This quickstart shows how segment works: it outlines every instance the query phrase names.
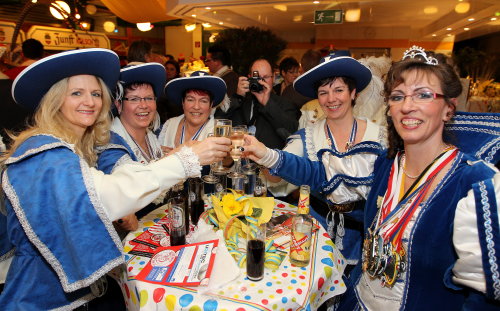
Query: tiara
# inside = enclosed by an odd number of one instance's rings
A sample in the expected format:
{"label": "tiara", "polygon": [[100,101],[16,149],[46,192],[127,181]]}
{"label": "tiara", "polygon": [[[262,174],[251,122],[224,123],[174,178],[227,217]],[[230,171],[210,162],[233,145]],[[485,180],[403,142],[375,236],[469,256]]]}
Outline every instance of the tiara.
{"label": "tiara", "polygon": [[438,60],[432,56],[428,56],[423,48],[415,45],[414,44],[411,48],[405,51],[402,60],[404,60],[408,58],[415,59],[419,59],[423,60],[426,64],[434,65],[438,65]]}

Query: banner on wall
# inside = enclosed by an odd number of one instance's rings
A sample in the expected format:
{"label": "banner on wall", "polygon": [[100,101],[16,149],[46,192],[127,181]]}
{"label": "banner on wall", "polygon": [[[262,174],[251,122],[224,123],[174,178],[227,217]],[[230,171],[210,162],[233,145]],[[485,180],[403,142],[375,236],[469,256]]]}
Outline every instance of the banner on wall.
{"label": "banner on wall", "polygon": [[[0,44],[4,45],[11,44],[16,24],[12,22],[2,21],[0,21]],[[20,29],[16,42],[20,44],[25,40],[25,36],[24,32]]]}
{"label": "banner on wall", "polygon": [[89,32],[51,27],[43,26],[32,26],[27,33],[27,38],[31,38],[36,39],[43,43],[45,50],[68,50],[80,48],[103,48],[110,49],[110,41],[105,34],[94,32]]}

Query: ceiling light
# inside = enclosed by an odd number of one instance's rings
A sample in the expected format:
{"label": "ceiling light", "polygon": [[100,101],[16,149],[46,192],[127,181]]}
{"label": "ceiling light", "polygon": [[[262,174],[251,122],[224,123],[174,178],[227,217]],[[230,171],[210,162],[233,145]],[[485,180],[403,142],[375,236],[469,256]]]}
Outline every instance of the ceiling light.
{"label": "ceiling light", "polygon": [[31,0],[31,2],[36,4],[38,1],[36,0]]}
{"label": "ceiling light", "polygon": [[211,7],[205,7],[206,10],[211,10]]}
{"label": "ceiling light", "polygon": [[154,27],[150,22],[146,22],[142,23],[137,23],[136,25],[139,30],[144,32],[149,31]]}
{"label": "ceiling light", "polygon": [[489,20],[494,21],[498,20],[497,19],[496,17],[493,17]]}
{"label": "ceiling light", "polygon": [[90,23],[86,22],[82,22],[80,25],[82,29],[87,30],[91,29],[90,28]]}
{"label": "ceiling light", "polygon": [[205,28],[209,28],[213,26],[209,23],[202,23],[202,26]]}
{"label": "ceiling light", "polygon": [[437,35],[436,34],[432,34],[432,37],[436,37]]}
{"label": "ceiling light", "polygon": [[194,17],[198,16],[195,14],[190,15],[193,17]]}
{"label": "ceiling light", "polygon": [[438,12],[438,8],[435,6],[428,6],[424,8],[424,14],[429,15],[436,14]]}
{"label": "ceiling light", "polygon": [[321,2],[319,1],[313,1],[313,4],[319,4]]}
{"label": "ceiling light", "polygon": [[455,12],[460,13],[458,14],[463,14],[469,11],[470,7],[470,3],[466,2],[460,2],[462,3],[458,3],[455,7]]}
{"label": "ceiling light", "polygon": [[472,18],[469,18],[468,21],[474,21],[476,19]]}
{"label": "ceiling light", "polygon": [[53,17],[57,19],[62,20],[66,18],[70,15],[71,11],[69,6],[66,2],[62,1],[56,1],[51,3],[50,8],[49,10]]}
{"label": "ceiling light", "polygon": [[453,29],[450,27],[445,29],[448,31],[451,31]]}
{"label": "ceiling light", "polygon": [[467,31],[471,29],[467,27],[466,27],[465,26],[464,31]]}
{"label": "ceiling light", "polygon": [[81,15],[78,13],[76,13],[75,16],[76,19],[81,19]]}
{"label": "ceiling light", "polygon": [[103,23],[103,27],[106,32],[113,32],[115,30],[116,26],[114,23],[115,22],[110,21],[106,21]]}
{"label": "ceiling light", "polygon": [[186,24],[185,26],[185,30],[188,32],[194,31],[196,28],[196,24],[194,23],[192,24]]}
{"label": "ceiling light", "polygon": [[219,22],[219,25],[223,25],[224,23],[223,22]]}
{"label": "ceiling light", "polygon": [[297,15],[293,17],[293,22],[298,22],[302,21],[303,17],[302,15]]}
{"label": "ceiling light", "polygon": [[345,13],[345,20],[348,22],[358,22],[360,19],[360,9],[358,8],[354,9],[348,9]]}
{"label": "ceiling light", "polygon": [[452,36],[450,35],[452,34],[447,34],[448,37]]}
{"label": "ceiling light", "polygon": [[285,5],[274,5],[273,8],[283,12],[286,12],[287,10],[287,6]]}
{"label": "ceiling light", "polygon": [[97,7],[95,5],[89,4],[85,7],[87,13],[90,15],[92,15],[96,13],[97,11]]}

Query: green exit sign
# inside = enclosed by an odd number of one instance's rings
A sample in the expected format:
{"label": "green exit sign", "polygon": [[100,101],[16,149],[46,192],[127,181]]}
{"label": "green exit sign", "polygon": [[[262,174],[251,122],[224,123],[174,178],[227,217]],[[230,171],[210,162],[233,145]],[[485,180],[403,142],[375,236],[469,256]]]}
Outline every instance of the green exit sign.
{"label": "green exit sign", "polygon": [[317,24],[341,24],[343,21],[343,11],[341,10],[316,10],[314,14],[314,23]]}

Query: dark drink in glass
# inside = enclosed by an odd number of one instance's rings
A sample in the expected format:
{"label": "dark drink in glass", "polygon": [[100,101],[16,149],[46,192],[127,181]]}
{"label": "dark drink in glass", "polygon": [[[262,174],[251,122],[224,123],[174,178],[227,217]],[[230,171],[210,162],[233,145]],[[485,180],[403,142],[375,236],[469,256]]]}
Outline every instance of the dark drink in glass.
{"label": "dark drink in glass", "polygon": [[194,224],[192,225],[197,225],[199,219],[201,215],[204,211],[204,202],[203,200],[199,200],[197,201],[191,202],[190,212],[191,214],[191,222]]}
{"label": "dark drink in glass", "polygon": [[185,245],[186,243],[186,236],[184,232],[180,231],[175,231],[170,234],[170,245],[172,246]]}
{"label": "dark drink in glass", "polygon": [[197,225],[199,217],[204,211],[204,202],[202,197],[203,189],[203,181],[199,178],[190,178],[188,183],[189,185],[189,209],[191,221],[193,225]]}
{"label": "dark drink in glass", "polygon": [[247,275],[250,280],[254,281],[258,281],[262,279],[264,274],[265,247],[264,241],[260,240],[249,240],[247,246]]}

